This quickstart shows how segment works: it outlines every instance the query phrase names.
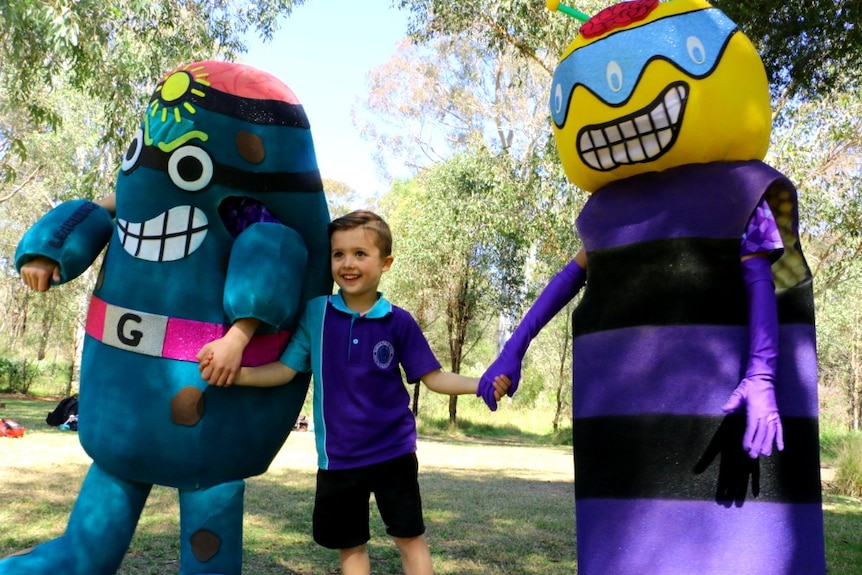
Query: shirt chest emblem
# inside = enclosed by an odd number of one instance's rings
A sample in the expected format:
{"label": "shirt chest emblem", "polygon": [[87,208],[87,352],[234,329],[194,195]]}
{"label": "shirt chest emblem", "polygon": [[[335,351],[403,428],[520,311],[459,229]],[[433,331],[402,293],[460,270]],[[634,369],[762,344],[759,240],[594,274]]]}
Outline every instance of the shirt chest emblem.
{"label": "shirt chest emblem", "polygon": [[394,347],[391,342],[384,340],[374,345],[373,352],[373,359],[378,368],[383,369],[387,369],[392,364],[395,355],[394,351]]}

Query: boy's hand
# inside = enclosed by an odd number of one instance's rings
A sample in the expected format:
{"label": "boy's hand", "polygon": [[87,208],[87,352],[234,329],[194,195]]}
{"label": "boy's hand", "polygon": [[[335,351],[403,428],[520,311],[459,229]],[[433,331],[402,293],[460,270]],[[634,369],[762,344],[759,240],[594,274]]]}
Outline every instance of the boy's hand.
{"label": "boy's hand", "polygon": [[240,369],[243,353],[259,324],[259,320],[252,318],[244,318],[236,321],[227,331],[224,336],[203,346],[197,355],[201,377],[212,385],[221,386],[229,386],[233,384]]}
{"label": "boy's hand", "polygon": [[209,380],[212,374],[212,369],[211,364],[213,356],[212,352],[206,349],[205,345],[197,355],[199,362],[199,371],[201,374],[202,379]]}
{"label": "boy's hand", "polygon": [[512,381],[507,375],[503,374],[498,375],[491,379],[490,373],[486,371],[480,380],[480,384],[477,390],[477,395],[483,398],[491,411],[496,411],[497,407],[497,402],[501,400],[504,396],[508,394],[512,386]]}
{"label": "boy's hand", "polygon": [[42,256],[37,256],[26,263],[21,267],[20,272],[21,277],[24,283],[30,288],[40,292],[46,292],[50,288],[52,279],[55,284],[61,281],[59,264],[52,259]]}
{"label": "boy's hand", "polygon": [[222,337],[203,346],[196,357],[199,361],[199,369],[202,378],[212,385],[226,387],[233,384],[241,364],[242,353],[245,347],[229,337]]}
{"label": "boy's hand", "polygon": [[511,386],[511,380],[505,375],[499,375],[494,378],[493,384],[494,394],[495,401],[497,402],[505,396],[508,392]]}

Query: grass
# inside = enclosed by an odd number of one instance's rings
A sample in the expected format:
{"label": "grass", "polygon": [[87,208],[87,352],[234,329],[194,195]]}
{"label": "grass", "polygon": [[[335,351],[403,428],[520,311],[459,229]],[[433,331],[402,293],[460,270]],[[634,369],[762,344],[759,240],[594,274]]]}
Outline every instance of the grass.
{"label": "grass", "polygon": [[[419,447],[420,473],[428,538],[437,575],[569,575],[576,571],[573,510],[574,502],[572,450],[567,446],[532,446],[514,440],[486,440],[465,436],[452,437],[442,430],[436,437],[422,438]],[[90,460],[79,445],[77,435],[48,426],[43,420],[57,401],[1,399],[7,405],[0,413],[28,427],[24,439],[0,439],[0,557],[61,535]],[[244,572],[253,575],[319,575],[339,573],[337,554],[312,543],[310,521],[314,494],[316,458],[313,433],[293,432],[265,475],[248,479],[245,502],[244,541]],[[157,486],[152,491],[119,575],[175,575],[179,569],[178,508],[175,490]],[[401,574],[400,557],[372,506],[372,539],[368,545],[375,574]]]}
{"label": "grass", "polygon": [[[570,575],[576,572],[572,446],[541,444],[554,434],[504,405],[496,415],[472,409],[466,401],[458,416],[467,424],[456,432],[449,429],[445,416],[434,407],[420,422],[420,476],[430,545],[437,575]],[[61,534],[89,462],[74,432],[63,432],[45,424],[44,418],[57,402],[0,398],[6,405],[0,415],[22,423],[29,429],[23,439],[0,439],[0,558]],[[329,575],[339,573],[336,553],[314,545],[310,532],[316,461],[312,433],[292,433],[266,474],[248,480],[245,503],[244,543],[244,572],[253,575]],[[174,575],[178,570],[178,507],[174,489],[154,487],[119,575]],[[828,570],[830,575],[856,575],[862,562],[862,498],[836,494],[828,484],[823,496]],[[401,574],[399,556],[373,509],[370,554],[376,575]],[[841,461],[842,441],[833,438],[824,442],[832,451],[823,460]],[[482,436],[496,416],[493,437]]]}

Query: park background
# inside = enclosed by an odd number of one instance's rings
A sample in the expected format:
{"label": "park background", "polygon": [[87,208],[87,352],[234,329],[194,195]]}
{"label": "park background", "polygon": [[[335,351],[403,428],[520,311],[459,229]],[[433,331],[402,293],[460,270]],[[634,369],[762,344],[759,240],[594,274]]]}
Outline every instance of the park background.
{"label": "park background", "polygon": [[[50,535],[45,526],[22,536],[19,525],[44,512],[44,525],[63,524],[78,484],[76,437],[45,427],[43,414],[57,398],[75,392],[84,311],[99,265],[69,284],[39,295],[23,287],[12,265],[16,243],[34,221],[61,200],[107,196],[156,79],[179,64],[197,59],[222,58],[248,62],[274,73],[294,89],[308,112],[333,217],[356,208],[373,208],[387,218],[395,233],[395,264],[381,286],[388,297],[414,313],[447,369],[477,376],[494,357],[500,342],[546,283],[581,246],[573,223],[587,195],[566,181],[557,158],[547,111],[550,80],[558,57],[577,32],[578,21],[548,11],[538,0],[489,0],[480,4],[445,0],[267,0],[259,3],[239,0],[18,0],[0,4],[0,299],[0,391],[6,394],[0,417],[20,417],[30,428],[25,441],[0,446],[0,556]],[[826,482],[827,537],[831,573],[854,573],[841,567],[862,564],[862,435],[862,312],[860,308],[862,228],[862,89],[862,3],[852,0],[715,0],[715,4],[740,25],[762,54],[772,90],[774,126],[767,162],[787,175],[798,187],[802,243],[814,276],[820,370],[821,440]],[[422,437],[495,449],[501,443],[523,447],[516,468],[536,467],[549,458],[541,449],[561,449],[571,461],[571,306],[556,317],[530,347],[520,392],[492,415],[474,398],[444,398],[412,389]],[[501,519],[510,529],[542,519],[523,510],[511,517],[501,510],[536,490],[501,468],[445,487],[462,501],[475,486],[487,484]],[[506,545],[499,536],[484,544],[441,498],[439,504],[452,515],[438,520],[457,538],[491,546],[483,567],[443,566],[443,573],[496,573],[491,566]],[[314,467],[310,459],[298,470],[289,466],[255,480],[273,487],[261,500]],[[571,573],[574,563],[573,516],[560,529],[570,537],[559,573]],[[168,512],[138,529],[169,530]],[[609,2],[584,0],[576,8],[593,15]],[[459,474],[443,458],[438,475],[444,479]],[[569,495],[551,508],[572,512]],[[282,540],[269,542],[274,554],[277,547],[303,547]],[[26,499],[23,508],[4,505],[12,496]],[[497,491],[493,480],[519,489]],[[291,435],[284,450],[299,446]]]}

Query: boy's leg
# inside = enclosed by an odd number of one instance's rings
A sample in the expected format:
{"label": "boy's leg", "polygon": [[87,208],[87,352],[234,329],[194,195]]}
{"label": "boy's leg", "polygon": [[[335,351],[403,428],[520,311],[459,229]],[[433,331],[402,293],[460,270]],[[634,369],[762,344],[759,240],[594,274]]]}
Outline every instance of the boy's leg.
{"label": "boy's leg", "polygon": [[392,537],[400,552],[405,575],[432,575],[433,571],[430,553],[425,536],[425,528],[423,519],[421,497],[418,482],[418,461],[414,452],[374,466],[375,471],[372,485],[380,515],[387,527],[386,531]]}
{"label": "boy's leg", "polygon": [[362,545],[339,550],[339,553],[342,575],[370,575],[370,560],[367,551],[367,545]]}
{"label": "boy's leg", "polygon": [[344,470],[318,470],[313,517],[313,535],[315,542],[324,547],[332,549],[338,549],[343,575],[370,575],[370,560],[367,553],[366,544],[370,538],[369,513],[370,490],[366,481],[366,468]]}
{"label": "boy's leg", "polygon": [[403,568],[405,575],[433,575],[433,568],[429,549],[425,535],[422,535],[410,538],[392,537],[401,554]]}

